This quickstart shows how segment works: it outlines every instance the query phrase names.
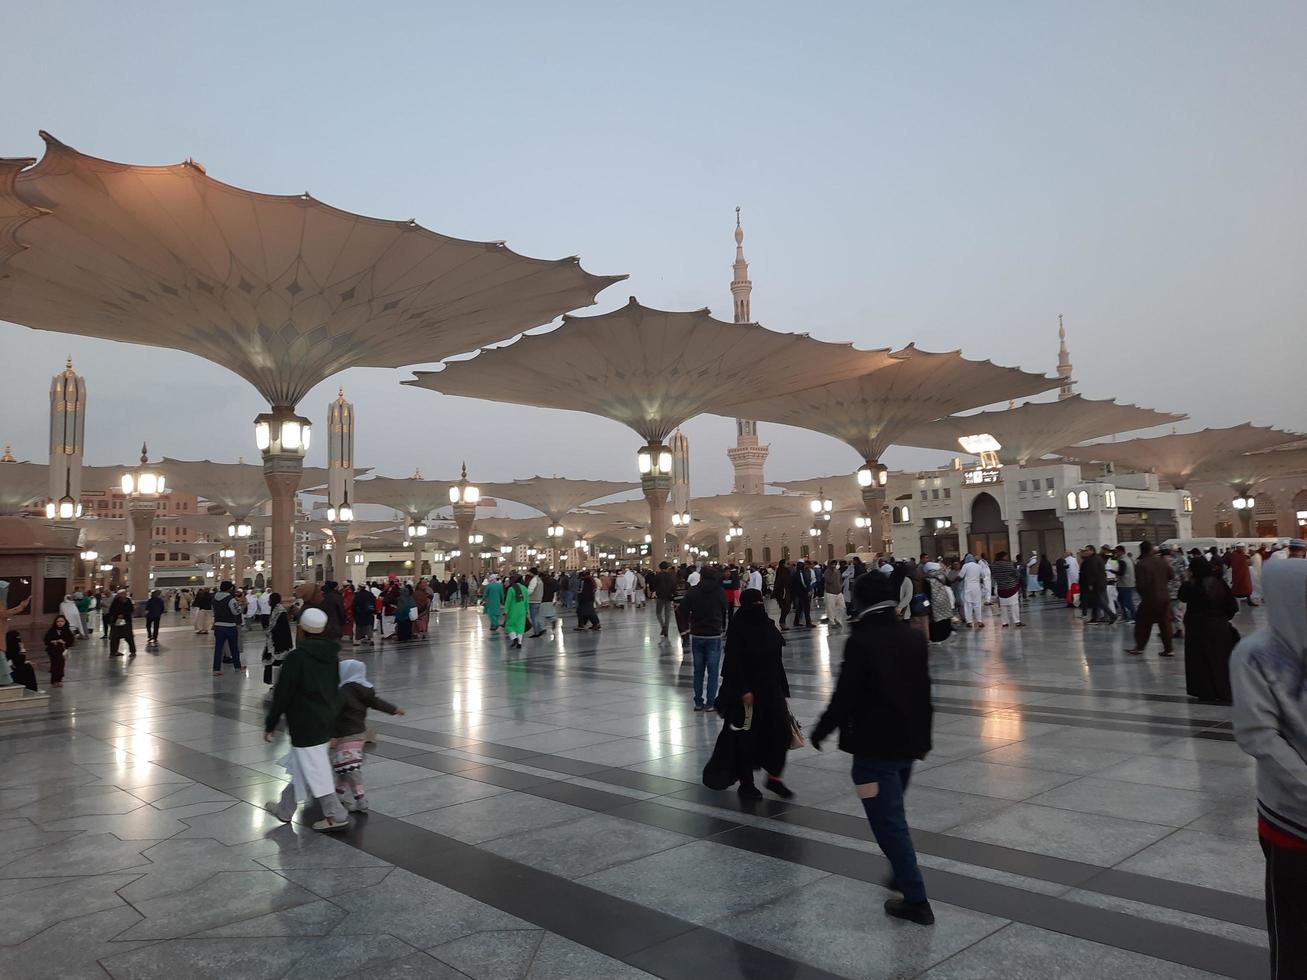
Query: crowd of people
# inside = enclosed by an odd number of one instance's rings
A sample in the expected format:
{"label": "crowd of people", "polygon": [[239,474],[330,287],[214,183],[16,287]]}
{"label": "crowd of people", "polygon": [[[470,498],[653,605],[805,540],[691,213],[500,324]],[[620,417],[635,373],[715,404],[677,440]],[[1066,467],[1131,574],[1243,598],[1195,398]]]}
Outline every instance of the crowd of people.
{"label": "crowd of people", "polygon": [[[928,926],[934,919],[905,816],[904,799],[914,767],[931,749],[930,644],[946,642],[955,628],[983,629],[989,616],[1002,628],[1023,629],[1022,604],[1043,595],[1078,612],[1084,626],[1134,625],[1130,655],[1141,655],[1156,627],[1165,657],[1184,639],[1186,691],[1197,701],[1232,704],[1235,736],[1258,763],[1259,836],[1267,861],[1267,907],[1275,955],[1303,965],[1307,956],[1307,589],[1307,560],[1301,540],[1277,549],[1180,550],[1142,541],[1136,555],[1123,545],[1088,546],[1050,561],[1046,555],[968,554],[952,561],[851,556],[848,560],[693,565],[552,571],[534,566],[519,572],[359,584],[304,583],[287,602],[273,591],[236,589],[232,583],[164,596],[156,589],[142,605],[148,645],[154,645],[169,601],[199,635],[212,632],[214,675],[227,663],[242,671],[242,633],[256,629],[263,633],[264,680],[272,686],[266,729],[269,740],[284,718],[292,745],[282,762],[291,777],[280,799],[266,806],[279,820],[290,821],[299,803],[316,800],[322,815],[313,828],[333,832],[349,826],[349,813],[367,811],[363,774],[367,710],[403,714],[380,696],[345,648],[428,638],[432,613],[447,605],[480,608],[491,635],[502,634],[516,650],[528,639],[555,635],[564,614],[575,614],[577,631],[600,631],[599,610],[641,610],[652,601],[663,642],[673,626],[689,649],[694,712],[716,712],[723,726],[703,780],[715,789],[735,785],[742,800],[762,798],[754,773],[763,772],[763,788],[784,800],[795,796],[783,780],[787,755],[805,736],[788,709],[789,687],[783,656],[786,631],[814,629],[849,630],[836,690],[809,737],[816,750],[836,730],[840,749],[853,756],[851,777],[874,837],[893,867],[892,887],[901,895],[884,903],[887,914]],[[92,633],[97,615],[111,656],[136,656],[132,626],[137,605],[125,592],[69,595],[44,637],[53,686],[61,683],[68,651]],[[11,679],[35,690],[35,674],[17,630],[5,635]],[[1253,608],[1266,601],[1271,625],[1243,641],[1232,622],[1243,604]]]}

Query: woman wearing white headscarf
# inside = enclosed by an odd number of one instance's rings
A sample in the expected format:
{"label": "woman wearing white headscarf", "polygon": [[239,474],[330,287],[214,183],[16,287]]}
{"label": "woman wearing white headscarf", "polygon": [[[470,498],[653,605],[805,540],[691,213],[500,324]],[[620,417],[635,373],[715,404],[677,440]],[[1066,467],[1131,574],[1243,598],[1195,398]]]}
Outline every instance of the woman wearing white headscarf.
{"label": "woman wearing white headscarf", "polygon": [[340,706],[335,725],[331,760],[335,777],[335,791],[345,809],[355,812],[366,812],[368,808],[362,774],[366,736],[366,712],[371,708],[392,715],[404,715],[405,711],[378,696],[372,683],[367,679],[365,666],[360,660],[348,659],[339,663],[339,684]]}
{"label": "woman wearing white headscarf", "polygon": [[59,605],[59,613],[64,617],[74,634],[79,636],[84,635],[83,625],[78,607],[72,595],[66,595]]}

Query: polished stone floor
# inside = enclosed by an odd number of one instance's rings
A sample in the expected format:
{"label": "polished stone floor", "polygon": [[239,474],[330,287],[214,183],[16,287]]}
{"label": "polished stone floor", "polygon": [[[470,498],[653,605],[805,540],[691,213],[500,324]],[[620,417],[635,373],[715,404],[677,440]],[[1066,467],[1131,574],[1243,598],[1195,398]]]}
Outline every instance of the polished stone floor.
{"label": "polished stone floor", "polygon": [[[1063,609],[1036,601],[1021,632],[990,627],[934,648],[935,748],[912,782],[908,810],[939,923],[931,929],[885,919],[887,864],[872,841],[848,779],[849,758],[834,749],[793,751],[786,777],[798,798],[745,804],[698,782],[720,722],[691,710],[689,652],[659,641],[652,610],[605,611],[602,634],[563,632],[514,652],[472,611],[443,611],[428,642],[361,654],[380,693],[407,709],[406,717],[374,716],[379,738],[365,771],[371,811],[335,838],[273,820],[259,806],[280,791],[284,745],[261,742],[265,690],[259,672],[211,677],[205,639],[166,619],[160,651],[110,661],[98,638],[73,650],[66,684],[37,716],[0,722],[6,769],[1,794],[0,978],[327,978],[920,977],[932,980],[1266,977],[1267,971],[1251,766],[1231,739],[1227,709],[1187,704],[1179,659],[1129,658],[1124,627],[1086,628]],[[825,629],[788,633],[787,660],[796,717],[811,725],[831,690],[843,640]],[[256,659],[262,640],[248,632],[244,642]]]}

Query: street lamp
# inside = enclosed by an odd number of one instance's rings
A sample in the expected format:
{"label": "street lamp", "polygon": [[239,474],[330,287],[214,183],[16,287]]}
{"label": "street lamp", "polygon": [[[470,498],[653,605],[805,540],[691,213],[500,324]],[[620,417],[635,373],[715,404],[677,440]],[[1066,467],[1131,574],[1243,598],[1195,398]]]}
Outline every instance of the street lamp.
{"label": "street lamp", "polygon": [[866,488],[873,487],[886,487],[888,480],[888,469],[885,465],[878,462],[868,461],[857,472],[857,481],[860,487]]}
{"label": "street lamp", "polygon": [[46,519],[66,519],[80,518],[82,514],[82,505],[71,495],[71,471],[65,471],[65,493],[57,502],[52,500],[45,505]]}
{"label": "street lamp", "polygon": [[562,525],[552,524],[546,528],[546,536],[552,538],[561,537],[565,534],[565,529]]}
{"label": "street lamp", "polygon": [[410,540],[427,536],[429,529],[428,525],[422,520],[415,520],[408,525],[407,530],[407,536]]}
{"label": "street lamp", "polygon": [[828,522],[831,518],[831,513],[833,509],[833,501],[828,498],[824,498],[824,488],[819,488],[819,492],[818,497],[810,501],[810,509],[816,519]]}
{"label": "street lamp", "polygon": [[234,539],[248,539],[252,534],[252,526],[247,523],[232,523],[228,525],[227,532],[228,536]]}
{"label": "street lamp", "polygon": [[150,553],[149,545],[161,495],[168,492],[164,475],[149,466],[147,445],[143,444],[138,468],[122,474],[119,487],[125,496],[133,533],[133,546],[130,573],[130,592],[137,601],[144,601],[149,592],[150,568]]}
{"label": "street lamp", "polygon": [[449,498],[452,505],[453,518],[459,530],[460,545],[456,552],[460,555],[471,546],[469,537],[476,515],[476,509],[480,499],[480,489],[469,481],[467,477],[466,463],[463,462],[459,481],[449,488]]}
{"label": "street lamp", "polygon": [[514,551],[514,547],[510,545],[502,545],[499,550],[501,554],[508,555]]}
{"label": "street lamp", "polygon": [[642,492],[650,509],[650,529],[657,534],[651,548],[651,562],[657,566],[663,556],[663,541],[666,524],[665,511],[671,486],[673,460],[672,453],[660,441],[654,440],[639,450],[637,459]]}
{"label": "street lamp", "polygon": [[310,445],[312,427],[309,420],[296,414],[290,405],[273,405],[271,412],[258,414],[255,419],[255,444],[262,454],[264,478],[271,494],[272,560],[271,587],[283,595],[290,594],[294,576],[294,545],[295,493],[302,477],[304,457]]}
{"label": "street lamp", "polygon": [[674,528],[686,528],[690,525],[691,519],[691,515],[689,511],[678,511],[671,514],[671,522]]}
{"label": "street lamp", "polygon": [[1255,497],[1251,496],[1238,496],[1233,499],[1232,506],[1237,510],[1252,510],[1255,506]]}
{"label": "street lamp", "polygon": [[484,541],[484,535],[480,533],[471,533],[468,538],[469,544],[474,545],[481,545]]}
{"label": "street lamp", "polygon": [[348,492],[346,492],[342,503],[338,509],[334,504],[329,504],[326,510],[326,518],[328,523],[347,523],[352,522],[354,515],[348,499]]}

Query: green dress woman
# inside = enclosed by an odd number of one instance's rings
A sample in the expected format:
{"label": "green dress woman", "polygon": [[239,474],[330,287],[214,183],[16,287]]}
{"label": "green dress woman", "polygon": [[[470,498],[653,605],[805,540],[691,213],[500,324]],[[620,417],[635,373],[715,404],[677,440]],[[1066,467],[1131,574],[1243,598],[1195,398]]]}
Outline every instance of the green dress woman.
{"label": "green dress woman", "polygon": [[515,575],[507,589],[505,609],[505,630],[512,642],[512,647],[521,648],[521,640],[526,628],[529,599],[529,593],[520,576]]}
{"label": "green dress woman", "polygon": [[489,621],[491,633],[498,631],[504,596],[503,586],[497,576],[492,575],[487,580],[482,590],[482,595],[485,613]]}

